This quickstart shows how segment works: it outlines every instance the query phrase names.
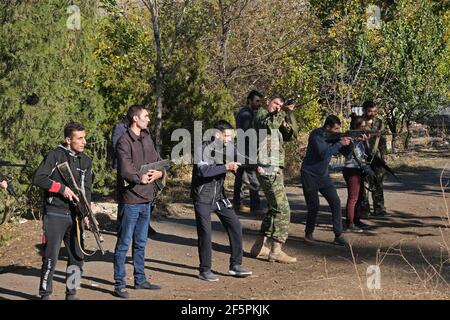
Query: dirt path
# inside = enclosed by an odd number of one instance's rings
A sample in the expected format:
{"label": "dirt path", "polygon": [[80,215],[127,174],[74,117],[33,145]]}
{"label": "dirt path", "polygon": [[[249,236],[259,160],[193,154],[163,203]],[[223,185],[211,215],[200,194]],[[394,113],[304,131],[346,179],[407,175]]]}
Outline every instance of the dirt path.
{"label": "dirt path", "polygon": [[[394,217],[366,220],[374,228],[364,234],[351,234],[347,236],[352,242],[353,257],[350,249],[332,246],[331,218],[325,202],[321,199],[321,211],[315,236],[319,245],[311,247],[302,244],[306,211],[301,189],[296,185],[289,185],[287,190],[292,210],[292,225],[286,249],[289,254],[297,256],[298,263],[290,265],[277,264],[251,258],[245,253],[244,265],[254,271],[254,276],[244,279],[237,279],[227,275],[228,259],[228,241],[225,233],[217,218],[213,218],[213,269],[221,276],[219,282],[207,283],[196,278],[198,262],[195,222],[191,203],[173,203],[180,215],[163,217],[151,223],[158,233],[149,240],[146,253],[146,268],[150,281],[161,285],[163,289],[158,292],[146,292],[130,289],[130,298],[135,299],[363,299],[450,299],[450,263],[441,263],[442,259],[448,259],[448,246],[450,242],[450,230],[446,225],[444,204],[439,184],[439,176],[444,164],[442,160],[435,168],[423,168],[416,173],[400,172],[405,184],[401,185],[388,179],[385,195],[387,206]],[[41,222],[29,221],[14,227],[11,235],[15,237],[0,248],[0,299],[36,299],[40,269],[39,243]],[[110,294],[113,287],[113,251],[115,243],[114,224],[114,215],[102,217],[107,252],[104,256],[96,255],[87,259],[82,285],[79,295],[80,299],[117,299]],[[240,214],[244,235],[244,250],[248,253],[260,225],[261,216]],[[55,278],[53,299],[64,299],[65,262],[59,261]],[[371,291],[367,287],[367,267],[378,263],[381,271],[381,289]],[[344,182],[338,174],[337,179],[338,191],[344,206],[347,197]],[[127,262],[128,285],[132,285],[132,264]],[[383,254],[392,246],[388,255]],[[400,243],[403,257],[399,253]]]}

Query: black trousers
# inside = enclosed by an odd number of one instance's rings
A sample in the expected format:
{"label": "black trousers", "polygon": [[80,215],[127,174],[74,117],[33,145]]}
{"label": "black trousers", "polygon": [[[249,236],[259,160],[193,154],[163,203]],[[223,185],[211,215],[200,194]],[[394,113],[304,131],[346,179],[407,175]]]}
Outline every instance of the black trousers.
{"label": "black trousers", "polygon": [[[43,222],[43,227],[46,240],[44,247],[43,262],[42,266],[39,290],[39,296],[48,295],[52,294],[53,290],[52,282],[61,246],[63,240],[68,254],[68,260],[67,267],[72,266],[77,266],[81,271],[80,276],[81,276],[83,264],[83,255],[80,250],[76,236],[76,224],[74,218],[70,213],[66,214],[48,212],[44,215]],[[69,274],[66,274],[66,294],[76,294],[76,289],[69,285],[67,281]]]}
{"label": "black trousers", "polygon": [[[369,185],[370,189],[372,190],[373,210],[376,215],[382,212],[386,211],[384,200],[384,195],[383,182],[385,174],[384,169],[380,168],[375,168],[376,179],[372,179]],[[364,188],[362,195],[361,204],[361,208],[367,217],[370,212],[370,206],[368,194],[370,192]],[[364,182],[362,180],[362,185]]]}
{"label": "black trousers", "polygon": [[301,179],[303,191],[308,212],[307,213],[307,220],[305,234],[312,234],[314,231],[316,223],[317,215],[319,211],[320,204],[319,199],[319,191],[327,201],[330,207],[332,215],[333,229],[335,236],[340,236],[342,233],[342,219],[341,204],[334,184],[329,176],[326,177],[316,176],[302,170],[301,173]]}
{"label": "black trousers", "polygon": [[232,208],[228,208],[221,202],[219,202],[215,205],[198,203],[194,203],[198,238],[198,248],[200,263],[200,272],[206,272],[211,270],[212,264],[212,242],[211,235],[212,231],[211,220],[211,215],[214,211],[218,216],[221,222],[225,228],[228,235],[231,250],[230,263],[230,267],[236,265],[241,265],[242,263],[243,250],[242,241],[242,228],[239,220],[235,212]]}
{"label": "black trousers", "polygon": [[251,210],[257,210],[261,208],[259,193],[258,188],[259,190],[259,182],[257,178],[256,172],[252,170],[245,170],[241,167],[237,170],[235,178],[234,191],[233,202],[235,206],[239,206],[243,201],[245,197],[244,188],[244,182],[243,184],[244,175],[246,176],[251,187],[249,187],[250,199],[250,206]]}

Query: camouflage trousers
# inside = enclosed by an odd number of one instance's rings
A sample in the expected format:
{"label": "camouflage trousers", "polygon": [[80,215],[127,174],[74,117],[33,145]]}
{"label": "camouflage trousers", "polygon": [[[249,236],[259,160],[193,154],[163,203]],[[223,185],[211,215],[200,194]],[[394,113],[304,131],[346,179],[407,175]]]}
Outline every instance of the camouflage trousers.
{"label": "camouflage trousers", "polygon": [[[376,179],[371,180],[369,184],[369,189],[371,190],[373,203],[373,209],[375,214],[385,211],[384,198],[383,182],[385,173],[383,169],[379,169],[375,171],[376,175]],[[360,212],[363,217],[367,217],[370,211],[369,196],[369,191],[365,188],[361,194],[360,207]],[[367,181],[362,180],[361,183],[365,183],[367,186]]]}
{"label": "camouflage trousers", "polygon": [[268,211],[263,220],[261,226],[261,233],[265,236],[276,240],[283,243],[287,240],[289,228],[291,212],[284,185],[283,172],[281,168],[270,174],[257,174],[258,180],[267,200]]}

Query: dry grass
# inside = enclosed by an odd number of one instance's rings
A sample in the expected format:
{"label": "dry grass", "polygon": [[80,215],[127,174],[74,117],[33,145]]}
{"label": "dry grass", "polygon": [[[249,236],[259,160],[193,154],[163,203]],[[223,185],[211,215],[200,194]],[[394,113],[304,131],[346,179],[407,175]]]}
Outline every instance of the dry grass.
{"label": "dry grass", "polygon": [[[398,257],[402,259],[407,267],[415,274],[417,281],[417,286],[418,292],[426,292],[435,293],[450,292],[450,285],[445,276],[450,268],[450,248],[447,239],[450,239],[450,216],[446,196],[446,189],[449,185],[449,181],[444,181],[445,172],[449,166],[450,162],[447,162],[442,171],[440,177],[440,185],[442,192],[444,207],[442,218],[446,224],[444,228],[439,228],[441,238],[441,242],[435,242],[436,247],[440,250],[439,262],[432,262],[437,257],[427,257],[424,253],[420,241],[417,241],[417,250],[416,254],[420,259],[422,263],[413,263],[406,255],[403,251],[402,246],[407,240],[403,239],[396,241],[385,251],[378,249],[375,259],[375,264],[379,267],[384,263],[387,257]],[[352,258],[352,263],[355,269],[359,284],[362,298],[366,299],[365,291],[361,277],[358,268],[351,243],[349,246]],[[372,297],[377,298],[376,291],[372,290]],[[421,264],[421,268],[417,267]],[[394,278],[394,282],[398,281]]]}

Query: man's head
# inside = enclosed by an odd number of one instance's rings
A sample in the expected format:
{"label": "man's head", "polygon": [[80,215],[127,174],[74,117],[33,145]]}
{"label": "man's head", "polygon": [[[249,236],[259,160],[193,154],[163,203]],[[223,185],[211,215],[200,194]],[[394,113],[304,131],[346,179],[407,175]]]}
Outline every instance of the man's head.
{"label": "man's head", "polygon": [[277,111],[275,112],[278,112],[283,106],[284,102],[284,98],[279,95],[277,95],[275,94],[270,97],[267,103],[267,110],[269,113]]}
{"label": "man's head", "polygon": [[364,115],[365,118],[370,120],[375,118],[377,114],[377,109],[376,105],[373,101],[369,100],[368,100],[363,103],[362,107]]}
{"label": "man's head", "polygon": [[86,144],[86,138],[85,140],[86,134],[85,129],[83,125],[78,123],[68,123],[64,129],[64,133],[65,141],[67,145],[70,150],[76,153],[80,153],[84,151]]}
{"label": "man's head", "polygon": [[263,95],[259,92],[255,90],[253,90],[248,94],[247,99],[247,105],[251,107],[254,110],[256,110],[260,108],[262,104],[263,99]]}
{"label": "man's head", "polygon": [[331,115],[327,117],[323,126],[326,131],[332,133],[336,133],[340,132],[341,128],[341,123],[340,119],[336,116],[335,115]]}
{"label": "man's head", "polygon": [[350,115],[351,119],[350,128],[352,130],[359,130],[364,129],[364,128],[366,124],[365,119],[363,116],[359,116],[353,113],[353,114]]}
{"label": "man's head", "polygon": [[221,142],[225,145],[232,141],[233,139],[233,128],[231,124],[225,120],[219,120],[214,126],[214,128],[218,130],[215,134],[215,139]]}
{"label": "man's head", "polygon": [[150,120],[149,119],[149,114],[148,112],[143,105],[133,105],[128,109],[127,116],[130,126],[135,126],[139,129],[146,129],[148,126]]}

